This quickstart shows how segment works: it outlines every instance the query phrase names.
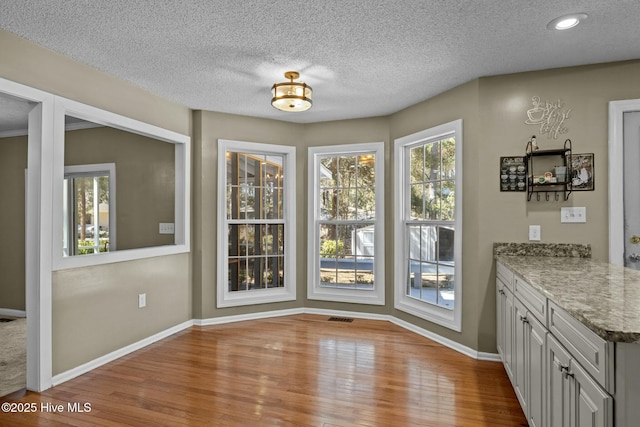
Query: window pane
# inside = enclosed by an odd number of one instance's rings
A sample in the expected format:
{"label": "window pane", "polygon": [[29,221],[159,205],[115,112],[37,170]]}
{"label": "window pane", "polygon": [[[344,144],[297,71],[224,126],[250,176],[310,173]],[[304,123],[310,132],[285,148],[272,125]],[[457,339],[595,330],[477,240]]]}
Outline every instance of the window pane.
{"label": "window pane", "polygon": [[320,218],[323,219],[332,220],[337,219],[337,189],[323,189],[320,193]]}
{"label": "window pane", "polygon": [[420,260],[425,261],[437,261],[437,226],[421,226],[421,247]]}
{"label": "window pane", "polygon": [[441,183],[441,216],[442,220],[449,221],[455,220],[455,182],[451,180],[446,180]]}
{"label": "window pane", "polygon": [[353,253],[357,255],[363,255],[374,256],[374,227],[375,226],[371,225],[356,227],[352,234],[353,238]]}
{"label": "window pane", "polygon": [[375,219],[375,191],[373,187],[365,187],[357,190],[356,211],[356,219]]}
{"label": "window pane", "polygon": [[283,241],[283,236],[280,236],[280,232],[283,231],[283,227],[280,225],[265,224],[260,227],[261,231],[262,251],[262,255],[276,255],[283,252],[283,248],[280,248],[280,242]]}
{"label": "window pane", "polygon": [[436,220],[440,219],[440,194],[439,183],[437,182],[435,183],[430,183],[424,184],[425,206],[425,219]]}
{"label": "window pane", "polygon": [[229,256],[235,256],[239,255],[240,249],[240,236],[239,225],[230,225],[228,228],[228,252]]}
{"label": "window pane", "polygon": [[257,158],[256,156],[242,153],[238,153],[238,169],[239,183],[253,186],[259,184],[260,163],[261,159]]}
{"label": "window pane", "polygon": [[439,227],[438,232],[438,241],[439,239],[438,248],[439,252],[438,257],[441,262],[449,262],[453,263],[454,259],[454,227]]}
{"label": "window pane", "polygon": [[229,291],[239,291],[248,290],[250,281],[248,274],[251,270],[248,266],[248,258],[241,258],[239,259],[230,257],[228,263],[229,287]]}
{"label": "window pane", "polygon": [[425,146],[418,146],[410,149],[410,162],[409,169],[410,182],[412,183],[416,182],[420,183],[425,180],[424,171],[424,156]]}
{"label": "window pane", "polygon": [[337,219],[342,220],[351,220],[356,218],[356,189],[341,189],[337,191]]}
{"label": "window pane", "polygon": [[358,157],[357,172],[357,187],[373,187],[375,184],[375,155],[371,154],[366,154]]}
{"label": "window pane", "polygon": [[338,156],[337,182],[337,186],[342,188],[346,188],[355,187],[356,183],[356,156]]}
{"label": "window pane", "polygon": [[319,173],[320,179],[320,188],[332,188],[337,186],[337,157],[325,157],[320,159],[320,169]]}
{"label": "window pane", "polygon": [[410,213],[410,219],[424,219],[424,206],[425,202],[424,185],[422,184],[412,184],[410,188],[410,204],[411,208]]}
{"label": "window pane", "polygon": [[448,138],[448,139],[441,141],[442,161],[442,179],[453,179],[455,176],[455,138]]}
{"label": "window pane", "polygon": [[284,262],[284,257],[270,257],[266,259],[266,267],[263,272],[263,281],[264,287],[271,288],[282,287],[284,282],[283,280]]}
{"label": "window pane", "polygon": [[433,142],[435,143],[425,144],[425,180],[428,181],[436,180],[440,178],[440,142]]}
{"label": "window pane", "polygon": [[337,258],[333,257],[325,257],[321,256],[320,263],[320,282],[321,286],[326,286],[331,285],[337,283]]}

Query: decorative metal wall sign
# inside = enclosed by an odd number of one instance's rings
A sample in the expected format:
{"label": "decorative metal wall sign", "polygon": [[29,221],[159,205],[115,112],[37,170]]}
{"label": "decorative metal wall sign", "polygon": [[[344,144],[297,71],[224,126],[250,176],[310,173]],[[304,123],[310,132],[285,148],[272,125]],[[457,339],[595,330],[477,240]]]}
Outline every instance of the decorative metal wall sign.
{"label": "decorative metal wall sign", "polygon": [[545,101],[541,101],[539,96],[534,96],[532,99],[533,108],[526,111],[527,117],[526,124],[539,126],[539,134],[546,134],[548,138],[557,139],[558,135],[564,134],[568,132],[565,122],[570,118],[572,108],[565,108],[563,101],[559,99],[555,102]]}
{"label": "decorative metal wall sign", "polygon": [[585,153],[583,154],[572,154],[570,158],[571,187],[573,191],[594,191],[594,153]]}
{"label": "decorative metal wall sign", "polygon": [[520,156],[521,157],[500,157],[500,191],[526,191],[526,167],[525,158]]}

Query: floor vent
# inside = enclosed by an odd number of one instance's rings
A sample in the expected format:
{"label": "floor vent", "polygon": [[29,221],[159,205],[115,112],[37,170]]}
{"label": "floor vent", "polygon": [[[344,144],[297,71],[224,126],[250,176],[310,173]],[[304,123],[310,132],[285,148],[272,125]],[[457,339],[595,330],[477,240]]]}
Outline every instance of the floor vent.
{"label": "floor vent", "polygon": [[327,320],[332,321],[341,322],[345,322],[349,323],[354,321],[353,320],[352,318],[340,317],[331,317]]}
{"label": "floor vent", "polygon": [[7,323],[12,321],[16,319],[0,318],[0,323]]}

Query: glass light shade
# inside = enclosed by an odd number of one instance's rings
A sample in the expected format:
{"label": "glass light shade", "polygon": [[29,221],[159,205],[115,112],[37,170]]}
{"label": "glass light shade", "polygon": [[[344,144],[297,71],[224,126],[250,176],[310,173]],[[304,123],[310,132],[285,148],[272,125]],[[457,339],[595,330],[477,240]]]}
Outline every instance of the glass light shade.
{"label": "glass light shade", "polygon": [[282,111],[295,112],[305,111],[312,107],[312,88],[304,83],[294,82],[286,82],[282,83],[277,83],[272,86],[272,93],[273,97],[271,102],[273,107]]}

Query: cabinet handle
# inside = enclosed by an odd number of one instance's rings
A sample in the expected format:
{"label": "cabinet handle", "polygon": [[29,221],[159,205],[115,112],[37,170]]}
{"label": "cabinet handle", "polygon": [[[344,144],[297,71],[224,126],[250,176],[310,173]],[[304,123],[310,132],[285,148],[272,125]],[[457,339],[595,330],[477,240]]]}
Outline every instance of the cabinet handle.
{"label": "cabinet handle", "polygon": [[529,322],[529,321],[526,317],[526,316],[519,315],[520,319],[523,323],[528,324]]}
{"label": "cabinet handle", "polygon": [[501,289],[498,291],[500,293],[498,294],[505,295],[505,293],[503,289]]}
{"label": "cabinet handle", "polygon": [[561,365],[560,368],[564,378],[566,379],[569,377],[573,378],[574,377],[574,373],[570,372],[569,369],[570,369],[569,366],[563,365]]}

